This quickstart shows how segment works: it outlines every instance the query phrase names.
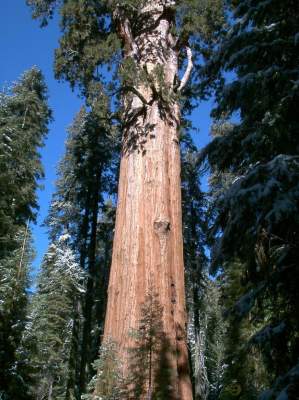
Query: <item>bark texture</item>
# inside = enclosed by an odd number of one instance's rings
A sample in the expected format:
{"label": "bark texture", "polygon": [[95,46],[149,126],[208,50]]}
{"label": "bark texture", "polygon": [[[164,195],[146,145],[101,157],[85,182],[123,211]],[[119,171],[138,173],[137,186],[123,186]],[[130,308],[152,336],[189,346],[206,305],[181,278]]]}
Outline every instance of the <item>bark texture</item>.
{"label": "bark texture", "polygon": [[[170,346],[165,350],[168,363],[171,368],[171,385],[173,389],[173,399],[192,400],[192,389],[189,375],[188,356],[186,341],[186,321],[181,204],[180,153],[178,130],[180,116],[178,103],[173,100],[171,104],[165,104],[157,94],[160,88],[157,80],[151,85],[140,84],[137,88],[138,93],[124,96],[124,104],[129,110],[130,122],[125,128],[123,134],[123,148],[120,171],[118,201],[112,261],[108,293],[108,300],[104,336],[112,338],[118,345],[125,372],[128,368],[128,348],[134,346],[134,340],[129,336],[130,329],[137,329],[140,316],[140,305],[144,302],[146,294],[152,286],[159,295],[159,301],[163,309],[163,329]],[[163,66],[165,85],[172,92],[177,84],[178,55],[171,29],[175,17],[165,1],[151,1],[142,11],[148,17],[143,30],[134,38],[131,32],[128,20],[119,18],[119,31],[126,46],[126,56],[131,57],[150,75],[158,65]]]}

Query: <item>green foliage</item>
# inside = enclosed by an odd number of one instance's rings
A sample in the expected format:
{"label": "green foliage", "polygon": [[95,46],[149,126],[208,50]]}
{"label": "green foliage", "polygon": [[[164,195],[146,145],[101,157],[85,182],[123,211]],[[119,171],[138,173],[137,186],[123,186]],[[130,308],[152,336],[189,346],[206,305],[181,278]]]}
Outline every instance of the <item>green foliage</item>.
{"label": "green foliage", "polygon": [[[127,0],[120,2],[112,0],[67,0],[62,2],[51,0],[27,0],[27,4],[31,7],[33,18],[41,19],[41,25],[46,25],[48,21],[53,15],[55,8],[60,10],[62,36],[60,40],[60,45],[55,54],[55,70],[57,78],[69,81],[72,87],[79,85],[84,93],[88,93],[88,84],[95,80],[107,84],[107,88],[115,90],[119,88],[122,82],[143,81],[147,80],[143,70],[139,65],[136,54],[132,57],[128,54],[130,45],[121,32],[120,24],[128,21],[133,40],[137,38],[143,33],[145,27],[151,28],[152,16],[146,9],[146,1]],[[201,65],[201,58],[215,43],[216,32],[221,31],[224,21],[223,0],[183,0],[175,2],[164,0],[157,5],[159,12],[171,13],[173,22],[171,30],[176,40],[178,49],[182,50],[187,43],[191,44],[194,52],[195,70]],[[135,65],[128,69],[128,60]],[[193,74],[194,82],[197,82],[197,74]],[[185,67],[182,55],[181,69]],[[113,73],[106,75],[107,69]]]}
{"label": "green foliage", "polygon": [[146,396],[154,400],[161,400],[167,398],[171,398],[173,394],[173,389],[171,385],[171,370],[169,364],[167,355],[173,350],[170,343],[163,330],[163,309],[159,301],[159,296],[151,286],[146,294],[144,303],[140,306],[140,314],[139,325],[137,329],[131,330],[130,335],[134,340],[134,345],[129,350],[129,355],[128,380],[127,384],[129,393],[129,398],[140,398]]}
{"label": "green foliage", "polygon": [[204,307],[202,311],[202,317],[205,340],[205,349],[204,353],[205,359],[205,364],[209,386],[208,395],[208,400],[213,400],[218,398],[220,390],[223,384],[223,378],[225,367],[224,359],[225,345],[225,340],[226,334],[225,330],[226,326],[223,316],[223,309],[221,299],[221,286],[218,281],[214,282],[209,279],[203,292],[204,300],[203,298]]}
{"label": "green foliage", "polygon": [[[274,156],[280,154],[298,154],[297,142],[298,118],[294,106],[298,97],[298,89],[295,82],[298,78],[298,71],[296,67],[298,60],[298,54],[296,40],[298,17],[292,10],[296,10],[297,2],[292,0],[281,3],[274,0],[261,4],[257,8],[254,1],[242,2],[237,2],[238,6],[235,10],[233,25],[229,33],[224,38],[219,49],[208,62],[204,70],[207,74],[207,79],[217,71],[218,74],[224,71],[234,71],[237,75],[223,87],[224,82],[218,87],[216,94],[218,105],[213,114],[218,120],[224,116],[229,116],[236,112],[240,113],[241,121],[231,131],[213,141],[209,147],[209,158],[213,165],[217,165],[222,169],[235,168],[239,173],[240,163],[244,172],[249,166],[256,162],[267,162]],[[258,101],[250,101],[254,96]],[[220,147],[223,155],[220,155]]]}
{"label": "green foliage", "polygon": [[100,66],[110,64],[112,59],[117,57],[117,54],[120,48],[120,42],[116,34],[111,28],[111,23],[107,14],[106,6],[100,1],[90,1],[83,0],[79,1],[66,1],[61,11],[61,23],[64,34],[60,41],[60,47],[56,50],[55,59],[55,70],[57,78],[62,78],[68,80],[73,87],[77,83],[85,85],[95,78],[98,79],[97,71]]}
{"label": "green foliage", "polygon": [[85,386],[92,376],[92,363],[97,356],[100,339],[102,334],[106,301],[106,294],[112,247],[115,207],[116,176],[118,171],[118,157],[119,142],[116,129],[112,129],[107,116],[109,112],[108,107],[107,97],[99,94],[101,89],[98,84],[94,83],[89,86],[88,102],[90,109],[82,108],[76,117],[69,131],[65,155],[59,165],[56,187],[47,221],[50,236],[54,242],[66,228],[70,235],[70,245],[76,255],[81,268],[87,272],[86,291],[73,306],[73,314],[74,322],[71,343],[70,357],[68,361],[68,393],[72,393],[76,399],[80,399],[80,395],[85,392]]}
{"label": "green foliage", "polygon": [[[118,157],[119,141],[118,134],[111,126],[105,117],[109,112],[107,108],[107,98],[103,96],[94,97],[93,93],[98,87],[90,88],[88,101],[91,108],[90,113],[84,106],[76,116],[72,125],[69,130],[65,154],[58,167],[58,179],[56,183],[56,191],[53,196],[52,203],[46,223],[49,229],[51,237],[55,239],[67,227],[79,250],[83,242],[86,229],[84,225],[86,218],[90,224],[92,204],[103,203],[103,193],[113,196],[116,189],[116,175],[118,167]],[[84,219],[84,210],[88,214]]]}
{"label": "green foliage", "polygon": [[192,42],[194,42],[194,46],[199,53],[205,54],[202,44],[206,45],[211,44],[216,40],[216,35],[222,28],[225,22],[224,17],[224,2],[220,0],[203,0],[199,1],[195,0],[179,0],[177,3],[177,20],[178,18],[177,26],[180,33],[181,41],[186,40],[191,37]]}
{"label": "green foliage", "polygon": [[16,399],[25,400],[30,398],[28,394],[29,378],[30,367],[26,364],[26,358],[22,353],[21,342],[23,331],[25,327],[28,298],[27,292],[29,284],[29,274],[30,266],[33,256],[31,235],[27,229],[19,228],[14,239],[15,247],[11,253],[0,261],[0,392],[5,400],[12,400]]}
{"label": "green foliage", "polygon": [[77,299],[85,290],[84,285],[85,277],[77,262],[73,253],[68,244],[69,236],[66,232],[57,242],[51,244],[44,258],[38,278],[37,289],[33,297],[23,340],[23,346],[29,355],[29,362],[32,368],[32,378],[34,382],[31,388],[32,395],[39,400],[48,396],[57,399],[65,399],[67,387],[68,373],[68,365],[71,348],[71,338],[74,321],[74,305]]}
{"label": "green foliage", "polygon": [[[286,381],[290,383],[289,372],[294,370],[298,355],[298,247],[298,75],[298,1],[257,0],[233,1],[228,8],[228,21],[224,21],[224,6],[221,0],[183,0],[175,2],[166,0],[158,4],[171,22],[171,30],[175,45],[180,54],[180,74],[185,67],[183,48],[189,44],[192,48],[195,67],[191,82],[180,99],[188,112],[192,107],[194,97],[203,96],[215,89],[217,106],[213,113],[219,131],[214,131],[214,138],[203,152],[202,158],[208,160],[212,173],[212,186],[210,218],[212,253],[212,272],[222,274],[224,288],[231,296],[231,300],[224,300],[224,307],[228,309],[225,358],[228,366],[224,375],[224,386],[221,396],[234,396],[232,385],[241,385],[241,392],[235,396],[246,399],[257,395],[269,380],[273,388],[269,398],[282,392]],[[60,8],[62,35],[55,62],[56,76],[80,87],[87,98],[87,105],[93,107],[92,114],[83,109],[74,129],[81,133],[72,140],[74,176],[61,183],[56,216],[60,230],[66,223],[74,234],[74,244],[79,248],[81,265],[94,277],[96,261],[93,250],[98,237],[90,233],[95,226],[93,217],[99,214],[97,207],[101,196],[93,191],[97,169],[92,169],[107,152],[107,141],[100,156],[89,149],[101,147],[95,127],[100,121],[106,121],[105,134],[111,127],[108,121],[117,116],[108,111],[108,102],[103,95],[97,110],[93,103],[97,87],[100,93],[110,93],[114,109],[119,110],[119,92],[126,96],[128,108],[123,111],[127,122],[134,121],[130,100],[141,82],[152,91],[153,101],[159,102],[159,108],[166,116],[171,110],[171,104],[178,99],[175,82],[173,91],[165,83],[163,67],[158,65],[152,73],[140,67],[140,60],[125,35],[121,33],[121,23],[128,22],[134,40],[151,27],[152,16],[144,10],[145,2],[134,0],[117,1],[73,0],[58,1],[48,0],[29,0],[35,17],[48,18],[52,16],[56,5]],[[212,354],[202,365],[213,388],[210,395],[216,397],[220,387],[214,373],[221,370],[221,361],[216,357],[217,341],[222,331],[218,299],[214,309],[202,296],[217,298],[217,289],[208,283],[204,268],[206,264],[203,213],[205,209],[204,199],[199,189],[196,153],[189,150],[183,153],[183,178],[185,253],[188,299],[194,338],[207,334],[201,354]],[[135,355],[137,361],[140,354],[151,354],[147,336],[140,329],[136,338],[140,349]],[[135,388],[140,394],[152,376],[145,371],[138,371],[137,362],[134,368],[139,375],[139,383]],[[84,306],[90,321],[95,285],[90,281],[89,295]],[[249,380],[253,369],[258,370],[255,386]],[[68,208],[62,195],[64,187],[68,188]],[[226,122],[237,114],[239,122],[234,124]],[[207,318],[200,318],[200,309],[205,311]],[[287,390],[295,392],[293,380]],[[143,103],[142,113],[148,104],[139,96]],[[111,162],[110,153],[103,164]],[[202,68],[203,59],[209,60]],[[86,171],[93,171],[92,177]]]}
{"label": "green foliage", "polygon": [[41,17],[41,22],[42,26],[46,25],[48,21],[48,19],[53,17],[54,12],[55,8],[57,5],[59,0],[27,0],[27,4],[32,8],[33,15],[32,13],[33,18],[37,18]]}
{"label": "green foliage", "polygon": [[[298,292],[296,283],[298,279],[298,171],[298,114],[295,109],[298,102],[298,68],[297,34],[298,18],[298,3],[293,1],[280,2],[273,0],[259,1],[234,1],[231,30],[222,39],[219,47],[204,69],[207,84],[215,77],[217,106],[213,114],[219,121],[239,113],[239,121],[215,137],[203,152],[220,184],[224,176],[227,184],[218,192],[212,205],[214,209],[211,232],[214,239],[213,266],[220,271],[225,264],[229,270],[225,271],[229,276],[235,264],[239,262],[241,291],[231,311],[231,324],[235,325],[240,318],[248,322],[249,329],[245,339],[235,339],[246,342],[250,350],[263,355],[270,386],[278,387],[276,382],[281,382],[280,391],[283,392],[283,377],[297,364],[298,352]],[[244,347],[238,351],[240,357],[249,350]],[[296,383],[292,382],[285,390],[291,392]],[[227,71],[232,72],[229,80],[225,80]],[[274,391],[270,391],[268,398],[274,398]],[[275,388],[275,395],[281,393]],[[241,327],[241,336],[245,328]],[[261,385],[256,391],[261,392]]]}
{"label": "green foliage", "polygon": [[229,396],[234,387],[239,393],[235,396],[239,399],[245,400],[256,399],[261,391],[267,387],[268,381],[268,375],[265,369],[260,351],[248,347],[248,343],[253,334],[258,331],[261,322],[247,316],[241,319],[238,314],[234,312],[236,302],[248,291],[248,286],[244,285],[243,269],[240,263],[235,262],[233,265],[225,266],[225,272],[221,278],[219,278],[222,283],[222,304],[226,318],[224,342],[225,346],[224,360],[223,361],[225,366],[222,384],[223,385],[220,397],[224,399]]}
{"label": "green foliage", "polygon": [[107,338],[102,344],[100,348],[99,357],[93,362],[93,367],[98,373],[93,377],[88,386],[88,390],[90,393],[82,396],[82,399],[89,400],[120,400],[125,398],[124,379],[122,375],[122,370],[120,361],[118,357],[118,346],[111,338]]}
{"label": "green foliage", "polygon": [[39,179],[43,177],[43,171],[40,159],[39,149],[43,144],[51,114],[47,104],[47,95],[43,77],[40,71],[35,67],[23,74],[7,93],[1,93],[0,98],[0,322],[0,390],[6,399],[28,399],[28,369],[21,350],[20,343],[26,319],[26,310],[28,298],[29,268],[32,257],[31,240],[29,226],[30,221],[35,219],[35,211],[38,207],[37,203],[36,190],[39,186]]}
{"label": "green foliage", "polygon": [[47,132],[47,125],[50,121],[51,113],[47,105],[47,95],[43,77],[39,69],[33,68],[23,74],[19,80],[12,87],[8,93],[1,95],[0,110],[0,207],[0,239],[1,243],[0,258],[5,257],[13,249],[15,244],[13,238],[18,227],[25,226],[28,219],[35,220],[34,211],[37,207],[36,190],[39,186],[38,180],[43,177],[43,171],[40,159],[39,148],[43,145],[43,141]]}
{"label": "green foliage", "polygon": [[206,237],[206,231],[205,210],[207,202],[203,192],[201,191],[200,184],[201,173],[198,167],[197,161],[198,157],[198,152],[189,134],[185,134],[181,141],[182,173],[182,203],[183,219],[184,257],[187,282],[191,285],[197,285],[192,290],[199,290],[201,285],[201,280],[204,280],[204,276],[207,269],[207,259],[204,248]]}
{"label": "green foliage", "polygon": [[190,350],[191,368],[191,376],[194,389],[194,393],[195,399],[205,399],[207,394],[208,386],[208,382],[207,371],[205,363],[206,337],[206,326],[205,317],[206,313],[205,304],[207,297],[207,259],[204,248],[206,237],[205,233],[206,227],[204,214],[205,212],[206,200],[204,195],[200,188],[200,179],[201,175],[197,165],[198,152],[187,129],[182,133],[181,144],[182,172],[182,200],[183,222],[184,256],[186,287],[186,294],[188,314],[188,342]]}

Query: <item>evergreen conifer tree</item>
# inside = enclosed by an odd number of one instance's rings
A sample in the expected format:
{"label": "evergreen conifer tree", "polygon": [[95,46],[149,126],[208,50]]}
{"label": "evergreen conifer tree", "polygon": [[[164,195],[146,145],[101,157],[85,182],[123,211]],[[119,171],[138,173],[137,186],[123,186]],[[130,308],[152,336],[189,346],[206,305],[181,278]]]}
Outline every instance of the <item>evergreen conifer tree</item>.
{"label": "evergreen conifer tree", "polygon": [[66,398],[73,398],[80,399],[81,394],[85,393],[85,387],[92,375],[92,364],[97,356],[103,327],[111,252],[114,221],[114,208],[116,184],[116,174],[118,170],[118,145],[117,131],[112,129],[103,115],[107,116],[107,106],[104,95],[96,98],[90,98],[90,109],[82,108],[78,114],[69,130],[69,135],[66,144],[66,152],[58,168],[58,178],[49,213],[46,223],[48,227],[51,240],[55,243],[65,230],[70,234],[69,244],[75,255],[81,270],[86,271],[86,292],[74,298],[73,311],[73,331],[71,339],[71,349],[69,354],[68,369],[69,377]]}
{"label": "evergreen conifer tree", "polygon": [[233,395],[241,400],[249,400],[257,399],[259,393],[264,389],[267,382],[267,377],[264,373],[264,367],[260,353],[254,354],[248,346],[248,342],[251,336],[258,330],[259,324],[251,321],[249,316],[242,318],[234,311],[235,304],[247,290],[246,285],[242,284],[242,267],[237,262],[232,266],[226,267],[223,275],[219,278],[222,283],[222,307],[226,322],[225,327],[223,341],[224,352],[223,357],[223,363],[225,366],[222,378],[222,389],[220,395],[220,399],[230,399]]}
{"label": "evergreen conifer tree", "polygon": [[10,399],[26,399],[28,382],[25,378],[26,369],[20,355],[20,343],[25,323],[26,310],[28,297],[27,292],[29,281],[30,262],[32,258],[31,237],[29,223],[35,219],[35,211],[37,207],[36,189],[39,185],[39,179],[43,177],[43,171],[40,159],[39,149],[43,144],[51,114],[47,104],[47,92],[43,77],[40,71],[35,67],[25,72],[6,94],[2,92],[0,102],[0,265],[0,321],[1,326],[0,347],[0,392],[3,398]]}
{"label": "evergreen conifer tree", "polygon": [[89,393],[82,396],[82,399],[91,400],[123,400],[127,399],[127,394],[125,382],[123,378],[120,361],[118,355],[118,348],[117,344],[108,338],[101,345],[98,357],[93,364],[93,367],[96,372],[96,374],[89,383],[88,388]]}
{"label": "evergreen conifer tree", "polygon": [[30,367],[26,356],[22,351],[22,347],[21,342],[27,318],[28,295],[30,267],[33,257],[32,240],[28,224],[25,228],[19,227],[17,232],[13,238],[15,247],[13,251],[0,261],[0,277],[1,281],[0,288],[0,394],[4,400],[17,399],[24,400],[29,399]]}
{"label": "evergreen conifer tree", "polygon": [[[270,377],[270,387],[263,398],[270,399],[288,395],[290,399],[298,389],[298,303],[297,283],[298,279],[298,236],[298,114],[296,110],[298,99],[298,33],[298,3],[292,0],[283,2],[250,0],[231,2],[231,29],[220,41],[218,48],[203,70],[206,75],[206,83],[212,83],[216,91],[217,107],[214,112],[214,117],[219,120],[239,114],[239,122],[211,142],[204,151],[203,157],[207,157],[213,172],[233,177],[214,204],[213,232],[215,239],[214,265],[217,269],[225,264],[232,269],[238,264],[243,289],[234,309],[235,315],[240,319],[250,315],[252,337],[248,344],[262,351]],[[227,71],[234,71],[230,80],[223,79]],[[260,321],[260,328],[257,333],[253,327],[256,320]]]}
{"label": "evergreen conifer tree", "polygon": [[181,142],[182,172],[182,206],[185,274],[186,284],[186,294],[188,314],[188,337],[191,360],[191,376],[193,383],[195,399],[206,399],[208,390],[208,383],[204,351],[205,345],[204,340],[205,325],[203,316],[206,291],[206,286],[208,281],[207,272],[207,258],[204,251],[205,239],[205,220],[204,216],[205,202],[205,197],[200,188],[200,172],[197,163],[198,151],[192,140],[191,136],[188,131],[183,134]]}
{"label": "evergreen conifer tree", "polygon": [[225,368],[224,354],[225,350],[226,325],[223,316],[223,311],[221,297],[221,286],[217,279],[215,283],[210,278],[207,283],[206,288],[203,294],[203,300],[204,305],[202,313],[202,317],[204,329],[204,351],[205,363],[207,374],[207,379],[209,384],[208,397],[209,400],[213,400],[218,399],[219,394],[223,385],[223,379]]}
{"label": "evergreen conifer tree", "polygon": [[167,398],[171,398],[175,389],[171,385],[171,380],[172,369],[167,356],[171,346],[163,330],[163,309],[159,301],[158,294],[154,292],[151,285],[149,291],[146,295],[145,301],[140,307],[140,315],[138,323],[138,329],[131,330],[130,334],[133,338],[135,343],[129,350],[129,363],[128,368],[129,372],[128,385],[129,399],[141,398],[160,400]]}
{"label": "evergreen conifer tree", "polygon": [[0,110],[0,135],[1,139],[0,152],[0,191],[1,195],[0,212],[0,237],[1,241],[0,258],[5,257],[14,247],[14,238],[18,227],[25,227],[28,219],[35,220],[34,211],[37,207],[36,190],[39,184],[38,180],[44,176],[40,158],[39,150],[48,131],[47,126],[51,117],[51,113],[47,105],[47,93],[43,77],[40,71],[35,67],[30,70],[26,71],[12,87],[9,92],[1,95]]}
{"label": "evergreen conifer tree", "polygon": [[34,384],[31,390],[33,398],[37,400],[48,399],[65,399],[66,395],[69,372],[69,365],[74,317],[74,304],[80,293],[84,292],[85,275],[78,265],[74,254],[68,243],[69,235],[66,231],[56,242],[51,244],[44,258],[38,278],[37,288],[30,307],[30,311],[22,344],[29,354],[29,361],[31,365]]}

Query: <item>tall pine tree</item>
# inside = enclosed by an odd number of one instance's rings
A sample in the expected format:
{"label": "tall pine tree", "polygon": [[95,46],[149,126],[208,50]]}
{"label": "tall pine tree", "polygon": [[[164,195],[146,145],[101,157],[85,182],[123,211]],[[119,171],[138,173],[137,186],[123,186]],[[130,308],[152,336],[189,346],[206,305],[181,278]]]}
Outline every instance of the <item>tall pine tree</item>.
{"label": "tall pine tree", "polygon": [[9,399],[26,398],[26,383],[18,368],[18,350],[25,322],[25,314],[27,302],[27,292],[29,281],[29,269],[32,250],[30,248],[30,234],[29,223],[35,220],[35,212],[37,208],[37,198],[36,191],[39,186],[39,180],[44,176],[40,158],[39,150],[47,133],[47,126],[52,116],[47,104],[47,92],[42,73],[35,67],[23,74],[7,93],[1,94],[0,109],[0,238],[0,278],[1,282],[0,315],[1,332],[0,343],[0,390],[3,397]]}
{"label": "tall pine tree", "polygon": [[[57,360],[58,372],[63,369],[64,373],[62,381],[52,378],[52,391],[61,397],[79,399],[92,375],[92,364],[98,353],[103,327],[111,252],[114,221],[114,210],[116,179],[118,168],[118,144],[117,132],[106,122],[107,106],[104,96],[91,99],[90,109],[81,108],[69,130],[69,135],[66,144],[66,152],[58,168],[58,178],[46,224],[48,226],[51,243],[55,247],[62,237],[69,234],[68,245],[74,256],[79,271],[85,271],[85,292],[74,294],[72,304],[69,289],[65,286],[65,300],[61,299],[60,309],[68,307],[61,319],[61,325],[67,325],[72,318],[71,330],[64,339],[69,341],[65,355]],[[49,378],[41,367],[45,361],[40,351],[35,358],[39,376],[46,382],[43,387],[49,388]],[[36,312],[44,322],[51,325],[51,316],[42,308],[38,308]],[[51,328],[56,336],[60,337],[61,326],[55,325]],[[52,268],[51,279],[59,281],[58,270]],[[39,289],[35,302],[34,308],[38,307],[39,299]],[[52,297],[45,297],[45,301],[52,302]],[[69,284],[61,279],[61,286]],[[38,394],[39,388],[35,386],[34,391]],[[48,352],[53,352],[49,347]]]}
{"label": "tall pine tree", "polygon": [[198,151],[192,140],[190,133],[186,130],[182,135],[181,144],[182,170],[182,210],[183,224],[184,256],[186,287],[186,294],[188,317],[188,337],[191,359],[191,375],[194,391],[194,395],[195,399],[201,398],[202,399],[206,398],[208,389],[208,383],[204,351],[204,338],[205,326],[203,317],[206,292],[207,276],[207,259],[204,248],[205,242],[205,220],[204,216],[206,199],[200,188],[200,181],[201,175],[197,165],[197,161]]}
{"label": "tall pine tree", "polygon": [[51,244],[43,260],[38,278],[36,292],[33,297],[23,339],[23,346],[29,357],[29,363],[32,371],[31,376],[32,382],[31,393],[35,400],[50,399],[65,399],[66,395],[69,375],[69,362],[71,350],[74,319],[74,305],[81,293],[85,291],[85,278],[84,271],[79,267],[74,254],[68,243],[70,238],[66,231],[56,242]]}
{"label": "tall pine tree", "polygon": [[[219,120],[239,114],[239,122],[222,135],[216,137],[205,149],[203,156],[207,158],[213,171],[232,175],[233,179],[218,198],[214,206],[216,211],[213,232],[216,239],[214,266],[228,265],[232,269],[238,265],[244,289],[233,310],[239,319],[251,313],[251,321],[263,321],[259,331],[252,336],[248,345],[261,349],[270,377],[270,387],[264,398],[270,399],[287,396],[294,399],[298,390],[299,375],[298,370],[298,324],[299,318],[297,281],[298,283],[298,149],[298,114],[296,110],[298,101],[298,2],[292,0],[281,2],[274,0],[265,1],[249,0],[245,1],[233,1],[231,5],[231,29],[220,41],[218,48],[203,71],[206,75],[206,83],[212,83],[216,89],[217,107],[214,112],[215,118]],[[233,72],[229,80],[224,79],[227,71]]]}

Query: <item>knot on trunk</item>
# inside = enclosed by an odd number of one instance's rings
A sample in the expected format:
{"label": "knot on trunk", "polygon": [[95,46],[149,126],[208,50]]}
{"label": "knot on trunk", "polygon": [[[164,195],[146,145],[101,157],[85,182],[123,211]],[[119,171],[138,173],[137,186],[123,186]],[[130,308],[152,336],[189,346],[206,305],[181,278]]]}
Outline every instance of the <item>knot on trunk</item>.
{"label": "knot on trunk", "polygon": [[164,219],[159,219],[154,221],[154,229],[156,233],[160,236],[165,236],[169,233],[170,229],[170,223],[168,220]]}
{"label": "knot on trunk", "polygon": [[176,340],[179,341],[184,341],[182,340],[186,339],[186,335],[181,325],[177,323],[176,324]]}

